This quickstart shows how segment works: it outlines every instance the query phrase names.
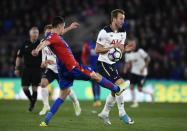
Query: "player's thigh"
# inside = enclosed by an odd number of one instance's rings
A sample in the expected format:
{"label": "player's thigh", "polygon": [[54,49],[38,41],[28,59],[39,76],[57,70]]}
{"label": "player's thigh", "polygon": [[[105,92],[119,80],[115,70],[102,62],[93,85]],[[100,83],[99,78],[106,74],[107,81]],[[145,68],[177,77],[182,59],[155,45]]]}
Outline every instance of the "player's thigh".
{"label": "player's thigh", "polygon": [[97,68],[97,72],[101,75],[108,79],[110,79],[111,76],[107,69],[106,65],[102,62],[97,62],[97,66],[96,64]]}
{"label": "player's thigh", "polygon": [[91,78],[92,73],[94,72],[91,67],[83,65],[81,65],[77,67],[72,70],[72,75],[74,79],[81,80],[90,80]]}
{"label": "player's thigh", "polygon": [[23,71],[23,73],[21,77],[21,83],[22,87],[29,87],[31,84],[31,79],[30,70],[28,68],[24,68]]}
{"label": "player's thigh", "polygon": [[46,69],[42,75],[41,84],[42,87],[44,87],[48,85],[48,84],[53,82],[56,78],[57,76],[58,78],[58,74],[57,74],[51,70],[50,69]]}
{"label": "player's thigh", "polygon": [[74,79],[69,77],[65,76],[64,75],[59,73],[59,77],[58,75],[59,79],[59,83],[58,81],[60,89],[63,90],[70,88],[72,85],[73,87],[73,83]]}
{"label": "player's thigh", "polygon": [[97,62],[97,69],[99,74],[100,74],[111,81],[111,82],[115,83],[117,80],[121,78],[117,69],[117,66],[115,64],[111,65],[104,62]]}

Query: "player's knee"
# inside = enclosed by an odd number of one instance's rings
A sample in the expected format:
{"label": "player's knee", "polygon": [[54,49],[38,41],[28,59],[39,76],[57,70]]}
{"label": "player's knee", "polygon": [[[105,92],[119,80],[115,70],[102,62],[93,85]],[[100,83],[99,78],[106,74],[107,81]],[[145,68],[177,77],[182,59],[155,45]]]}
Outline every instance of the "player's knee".
{"label": "player's knee", "polygon": [[121,77],[120,79],[119,79],[114,83],[117,85],[119,85],[125,82]]}
{"label": "player's knee", "polygon": [[42,78],[41,83],[41,87],[44,88],[49,84],[48,80],[46,78]]}
{"label": "player's knee", "polygon": [[64,100],[65,100],[68,95],[69,95],[70,91],[69,89],[64,89],[60,91],[60,98]]}
{"label": "player's knee", "polygon": [[91,79],[97,82],[100,82],[102,78],[101,75],[95,72],[92,72],[91,75]]}

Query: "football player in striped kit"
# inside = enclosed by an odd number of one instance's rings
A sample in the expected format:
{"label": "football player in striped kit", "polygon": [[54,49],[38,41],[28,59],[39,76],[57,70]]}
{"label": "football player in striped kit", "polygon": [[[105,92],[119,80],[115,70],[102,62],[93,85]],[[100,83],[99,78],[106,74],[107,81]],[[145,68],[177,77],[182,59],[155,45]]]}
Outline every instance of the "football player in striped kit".
{"label": "football player in striped kit", "polygon": [[[108,58],[108,51],[113,48],[118,48],[123,52],[129,51],[129,50],[133,49],[133,46],[125,45],[126,33],[125,29],[123,28],[125,16],[125,12],[120,9],[116,9],[111,12],[111,24],[107,26],[100,30],[96,43],[96,49],[95,47],[96,53],[100,54],[99,55],[97,65],[97,69],[99,73],[117,85],[124,85],[126,88],[130,86],[130,81],[126,80],[128,81],[123,80],[121,76],[119,75],[116,62],[112,61]],[[124,98],[123,94],[119,95],[120,96],[116,95],[112,92],[112,93],[108,95],[105,105],[101,113],[97,115],[107,124],[111,125],[111,123],[109,119],[109,113],[112,107],[113,107],[116,101],[117,105],[119,112],[119,116],[122,121],[127,124],[133,124],[134,122],[127,114],[124,108]]]}

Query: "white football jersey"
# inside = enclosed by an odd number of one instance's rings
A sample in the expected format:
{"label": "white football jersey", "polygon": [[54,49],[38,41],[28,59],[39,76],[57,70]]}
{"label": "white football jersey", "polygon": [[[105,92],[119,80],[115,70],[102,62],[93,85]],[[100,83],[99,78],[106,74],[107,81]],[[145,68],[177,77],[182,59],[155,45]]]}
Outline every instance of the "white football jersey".
{"label": "white football jersey", "polygon": [[49,47],[46,46],[46,47],[42,49],[42,62],[44,62],[46,60],[50,60],[54,61],[54,64],[50,65],[48,63],[47,68],[48,68],[55,72],[56,73],[58,73],[56,61],[56,55],[51,51]]}
{"label": "white football jersey", "polygon": [[[100,44],[105,48],[111,47],[114,44],[123,44],[124,46],[126,38],[126,33],[124,29],[119,29],[118,31],[114,32],[112,30],[110,27],[111,26],[107,26],[101,30],[98,35],[96,43],[97,42],[99,44]],[[98,59],[98,61],[101,61],[109,64],[113,64],[117,62],[110,61],[108,57],[108,52],[104,54],[101,54],[100,52]]]}
{"label": "white football jersey", "polygon": [[125,61],[128,62],[132,62],[131,72],[130,70],[130,72],[137,75],[147,76],[148,72],[148,69],[146,68],[145,67],[142,74],[141,71],[142,69],[145,65],[146,64],[144,59],[149,56],[148,55],[143,49],[139,49],[135,52],[126,53],[125,56]]}

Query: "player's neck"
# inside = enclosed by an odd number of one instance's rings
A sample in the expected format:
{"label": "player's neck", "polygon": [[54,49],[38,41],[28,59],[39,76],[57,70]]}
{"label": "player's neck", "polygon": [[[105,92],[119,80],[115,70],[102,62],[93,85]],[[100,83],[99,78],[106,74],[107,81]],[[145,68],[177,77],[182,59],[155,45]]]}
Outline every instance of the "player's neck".
{"label": "player's neck", "polygon": [[37,41],[36,39],[30,38],[30,41],[33,43]]}
{"label": "player's neck", "polygon": [[110,26],[110,28],[111,28],[113,32],[117,32],[118,30],[118,28],[115,23],[112,22]]}
{"label": "player's neck", "polygon": [[52,29],[52,33],[55,33],[59,35],[60,34],[58,29],[57,28],[53,28],[55,29]]}

